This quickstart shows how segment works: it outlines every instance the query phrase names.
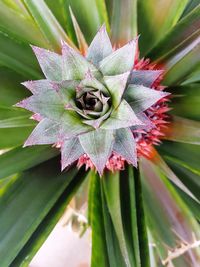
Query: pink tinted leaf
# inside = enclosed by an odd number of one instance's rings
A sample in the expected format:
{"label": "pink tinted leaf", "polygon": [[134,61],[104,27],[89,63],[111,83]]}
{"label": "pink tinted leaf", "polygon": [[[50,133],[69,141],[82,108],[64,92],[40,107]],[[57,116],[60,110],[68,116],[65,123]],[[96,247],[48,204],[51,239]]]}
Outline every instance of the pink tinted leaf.
{"label": "pink tinted leaf", "polygon": [[26,141],[23,147],[35,145],[50,144],[56,143],[58,136],[59,128],[59,124],[51,120],[45,118],[41,121],[40,121],[31,134]]}
{"label": "pink tinted leaf", "polygon": [[85,152],[89,157],[95,166],[100,175],[102,175],[107,161],[109,158],[112,152],[113,145],[114,139],[114,134],[112,130],[106,130],[99,129],[92,131],[79,136],[80,143],[83,148]]}
{"label": "pink tinted leaf", "polygon": [[98,32],[91,43],[89,47],[87,55],[87,59],[93,63],[94,65],[98,66],[101,61],[112,53],[112,45],[110,41],[109,37],[106,30],[106,26],[104,25],[103,25]]}
{"label": "pink tinted leaf", "polygon": [[61,146],[61,160],[62,170],[63,170],[68,166],[77,160],[80,156],[84,154],[84,151],[80,144],[79,139],[77,138],[73,138],[69,140],[65,140]]}
{"label": "pink tinted leaf", "polygon": [[61,81],[62,79],[62,59],[61,55],[58,54],[45,49],[34,46],[32,46],[32,48],[36,56],[42,70],[46,78],[50,80],[57,81]]}
{"label": "pink tinted leaf", "polygon": [[164,97],[168,96],[170,94],[169,93],[152,89],[145,87],[141,85],[134,85],[132,84],[131,86],[130,84],[125,93],[125,98],[130,105],[136,113],[138,113],[144,111],[150,107],[158,101]]}
{"label": "pink tinted leaf", "polygon": [[94,75],[99,73],[95,66],[87,61],[82,55],[63,42],[62,51],[62,65],[63,69],[62,70],[62,79],[65,80],[80,80],[84,79],[86,73],[87,73],[89,69]]}
{"label": "pink tinted leaf", "polygon": [[127,129],[123,128],[124,129],[120,129],[116,130],[114,146],[113,145],[113,150],[123,157],[134,166],[136,167],[137,165],[137,159],[136,144],[132,133],[130,129],[126,128]]}
{"label": "pink tinted leaf", "polygon": [[56,90],[58,86],[58,83],[54,82],[44,79],[45,80],[41,80],[27,81],[22,83],[22,85],[23,85],[28,89],[34,94],[36,94],[44,92],[48,90]]}
{"label": "pink tinted leaf", "polygon": [[136,51],[137,45],[137,39],[135,39],[131,41],[124,46],[116,50],[111,54],[105,58],[100,62],[99,67],[101,71],[104,75],[108,75],[108,76],[112,75],[116,75],[121,74],[125,72],[131,71],[132,67],[133,68]]}
{"label": "pink tinted leaf", "polygon": [[133,70],[130,75],[130,78],[129,83],[132,84],[142,85],[146,87],[151,87],[152,85],[159,77],[163,72],[162,70]]}

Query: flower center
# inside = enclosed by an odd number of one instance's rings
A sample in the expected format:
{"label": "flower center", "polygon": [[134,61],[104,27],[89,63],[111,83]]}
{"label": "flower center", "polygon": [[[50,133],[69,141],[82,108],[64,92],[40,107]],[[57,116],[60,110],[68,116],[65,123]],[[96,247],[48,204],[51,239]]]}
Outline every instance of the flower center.
{"label": "flower center", "polygon": [[84,88],[81,93],[77,93],[76,98],[76,105],[79,109],[83,111],[84,116],[87,115],[87,118],[90,119],[97,119],[101,117],[106,114],[109,110],[111,105],[110,98],[111,97],[106,96],[103,92],[97,89],[88,87],[86,88]]}

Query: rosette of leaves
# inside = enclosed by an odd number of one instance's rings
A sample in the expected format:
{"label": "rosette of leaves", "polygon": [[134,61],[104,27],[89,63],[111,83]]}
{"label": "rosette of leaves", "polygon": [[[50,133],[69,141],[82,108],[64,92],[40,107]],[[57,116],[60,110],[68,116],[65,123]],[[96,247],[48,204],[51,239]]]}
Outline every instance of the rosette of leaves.
{"label": "rosette of leaves", "polygon": [[[76,211],[73,217],[78,222],[76,215],[81,206],[86,206],[85,199],[87,195],[87,213],[88,225],[92,230],[92,242],[91,267],[106,267],[111,266],[156,267],[160,266],[199,267],[199,209],[200,192],[199,183],[200,170],[199,165],[199,119],[200,115],[199,108],[200,94],[199,89],[200,75],[199,60],[200,48],[199,44],[200,6],[199,1],[175,0],[160,1],[156,0],[120,1],[114,0],[75,0],[56,1],[44,0],[0,0],[0,7],[0,196],[0,267],[27,266],[64,212],[70,200],[74,197]],[[125,166],[125,171],[105,172],[100,179],[99,174],[71,165],[72,156],[63,152],[63,167],[70,166],[61,173],[59,149],[55,149],[51,144],[62,145],[62,151],[71,138],[64,136],[64,124],[69,132],[73,132],[64,119],[64,114],[74,114],[72,125],[91,129],[80,135],[90,134],[100,131],[114,131],[113,140],[107,142],[115,152],[117,133],[122,129],[143,132],[148,122],[143,118],[147,111],[137,112],[137,102],[131,105],[130,98],[138,99],[139,95],[129,95],[135,91],[135,85],[141,85],[143,89],[139,103],[149,103],[145,98],[144,88],[151,90],[156,68],[164,70],[162,85],[167,86],[166,91],[171,93],[170,114],[168,128],[160,145],[151,147],[151,157],[139,156],[137,169],[133,166],[136,162],[136,154],[125,148],[127,161],[131,164]],[[145,67],[139,76],[133,61],[131,67],[125,70],[124,65],[117,63],[113,68],[121,71],[117,73],[104,73],[99,64],[89,54],[88,46],[104,22],[111,38],[112,48],[103,44],[103,48],[110,48],[110,55],[120,49],[132,46],[130,57],[134,57],[136,41],[128,42],[139,35],[137,58],[149,58],[151,63],[147,68],[152,71],[145,80]],[[137,125],[114,129],[102,129],[119,109],[121,103],[128,103],[137,118]],[[65,53],[74,52],[85,62],[77,69],[83,68],[82,76],[78,78],[62,77],[63,73],[67,74],[62,63]],[[12,106],[26,97],[27,105],[41,94],[42,87],[43,91],[38,112],[34,109],[34,117],[38,122],[29,119],[33,112]],[[117,90],[121,95],[112,92],[106,77],[123,76],[124,87],[119,85],[123,92]],[[54,122],[46,133],[31,140],[41,124],[50,120]],[[85,79],[96,79],[101,85],[101,89],[96,86],[80,86]],[[29,44],[40,48],[35,49],[36,55],[40,50],[39,62],[42,67],[42,71]],[[104,163],[101,158],[101,164],[92,158],[101,174]],[[37,140],[51,145],[28,146]],[[19,84],[27,80],[32,81],[25,84],[31,92]],[[44,68],[46,59],[57,64],[49,64]],[[118,97],[119,105],[115,106],[114,97]],[[135,135],[131,140],[132,147],[136,142]],[[79,145],[85,154],[85,148],[93,147]],[[52,100],[57,101],[55,106],[51,106]],[[22,147],[28,137],[27,147]],[[80,145],[80,136],[76,135],[77,139]],[[49,72],[54,77],[46,77]],[[102,140],[102,149],[106,148]],[[42,57],[46,52],[49,56]],[[61,40],[66,43],[61,46]],[[89,87],[89,92],[83,91]],[[50,70],[47,66],[55,67]]]}
{"label": "rosette of leaves", "polygon": [[[71,164],[85,153],[92,161],[101,176],[106,164],[113,151],[124,157],[128,162],[137,167],[137,157],[135,141],[131,129],[143,129],[151,124],[150,120],[146,119],[143,112],[169,93],[161,91],[157,91],[146,86],[158,78],[160,71],[146,71],[144,76],[143,71],[139,71],[135,74],[133,70],[137,44],[137,40],[133,40],[117,50],[113,51],[111,43],[105,28],[103,25],[89,46],[86,58],[65,43],[62,46],[62,55],[57,54],[37,47],[32,47],[35,53],[45,76],[47,80],[42,80],[30,81],[23,83],[34,95],[20,102],[16,106],[25,108],[39,115],[41,120],[26,142],[25,146],[57,143],[61,145],[62,170]],[[137,77],[141,77],[138,82]]]}

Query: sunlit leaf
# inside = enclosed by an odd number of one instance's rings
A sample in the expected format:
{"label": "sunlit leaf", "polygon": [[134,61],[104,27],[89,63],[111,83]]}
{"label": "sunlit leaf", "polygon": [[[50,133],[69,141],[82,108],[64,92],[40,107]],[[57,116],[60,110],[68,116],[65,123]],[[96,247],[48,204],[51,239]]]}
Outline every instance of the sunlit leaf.
{"label": "sunlit leaf", "polygon": [[24,0],[25,3],[28,9],[44,35],[47,40],[51,46],[55,51],[61,51],[61,40],[68,42],[72,47],[74,45],[73,44],[69,38],[56,19],[53,14],[44,1],[45,0],[36,1],[38,0]]}
{"label": "sunlit leaf", "polygon": [[29,45],[24,43],[20,43],[13,39],[8,38],[8,36],[7,36],[2,33],[0,33],[0,48],[1,46],[0,55],[0,64],[9,68],[13,70],[30,79],[32,78],[37,79],[41,78],[41,74],[39,70],[38,64],[33,54]]}
{"label": "sunlit leaf", "polygon": [[163,62],[163,63],[169,60],[172,56],[177,54],[184,50],[193,40],[199,36],[200,18],[200,6],[198,6],[198,7],[185,17],[180,20],[173,28],[168,31],[166,35],[164,35],[157,45],[148,53],[148,56],[153,60],[159,60],[159,62]]}
{"label": "sunlit leaf", "polygon": [[137,27],[137,1],[135,0],[129,0],[125,2],[119,0],[115,0],[113,1],[112,2],[112,6],[111,27],[111,38],[113,43],[120,46],[126,43],[130,40],[134,38],[138,34]]}
{"label": "sunlit leaf", "polygon": [[[147,217],[149,226],[152,233],[155,238],[154,240],[163,260],[166,260],[168,255],[166,248],[171,249],[177,249],[179,244],[183,242],[187,242],[189,244],[193,244],[198,239],[199,231],[199,227],[195,220],[191,215],[191,212],[172,187],[167,181],[165,176],[160,173],[159,168],[155,165],[145,159],[141,159],[141,163],[142,181],[144,189],[144,197]],[[190,252],[185,254],[179,258],[180,262],[177,266],[181,266],[185,263],[184,257],[187,257],[189,262],[194,265],[198,263],[198,255],[196,250]]]}
{"label": "sunlit leaf", "polygon": [[[60,169],[56,161],[50,161],[20,175],[15,176],[11,182],[11,183],[1,190],[0,203],[1,209],[1,229],[0,233],[1,237],[0,253],[2,266],[9,266],[14,259],[26,243],[53,206],[65,190],[70,182],[71,182],[77,171],[73,170],[66,175],[66,173],[60,174]],[[3,208],[7,202],[6,209]],[[42,190],[38,190],[39,187]]]}
{"label": "sunlit leaf", "polygon": [[28,43],[32,43],[38,45],[45,46],[43,47],[48,47],[48,44],[36,24],[24,5],[23,1],[16,1],[9,0],[5,1],[1,1],[0,4],[0,29],[11,37],[17,36],[17,39],[22,40]]}
{"label": "sunlit leaf", "polygon": [[171,121],[169,129],[167,132],[164,138],[168,140],[171,140],[180,142],[193,144],[200,145],[200,124],[198,121],[194,121],[179,117],[174,116],[172,119],[172,123]]}
{"label": "sunlit leaf", "polygon": [[185,7],[189,0],[173,0],[175,1],[167,0],[163,1],[157,0],[139,0],[138,3],[138,31],[141,35],[139,45],[140,43],[140,50],[143,56],[147,53],[163,36],[170,29],[174,26],[179,19]]}

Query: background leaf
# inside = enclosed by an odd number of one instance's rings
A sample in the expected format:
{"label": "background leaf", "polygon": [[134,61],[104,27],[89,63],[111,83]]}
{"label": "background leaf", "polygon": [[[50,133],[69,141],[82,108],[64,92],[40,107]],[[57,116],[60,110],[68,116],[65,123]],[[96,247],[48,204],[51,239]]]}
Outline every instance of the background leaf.
{"label": "background leaf", "polygon": [[53,206],[64,191],[75,175],[77,171],[73,170],[67,173],[60,174],[60,167],[57,161],[49,161],[33,169],[27,171],[20,175],[13,176],[12,181],[1,189],[0,198],[0,217],[1,215],[0,230],[1,241],[0,248],[1,267],[9,266],[14,259],[26,243]]}
{"label": "background leaf", "polygon": [[135,38],[138,33],[137,30],[137,0],[129,0],[125,2],[123,1],[117,0],[113,0],[112,3],[112,10],[111,15],[112,13],[111,20],[111,35],[112,43],[116,45],[120,45],[121,46],[134,38]]}
{"label": "background leaf", "polygon": [[26,4],[28,9],[32,15],[42,32],[51,46],[55,51],[60,52],[61,50],[61,40],[65,41],[71,45],[72,46],[74,46],[72,42],[60,25],[58,21],[56,19],[53,14],[44,1],[45,0],[36,1],[38,0],[23,0]]}
{"label": "background leaf", "polygon": [[102,203],[101,198],[101,188],[100,179],[99,175],[94,173],[94,171],[91,171],[89,177],[90,181],[89,200],[89,222],[92,228],[92,250],[91,267],[95,267],[97,262],[99,267],[107,267],[109,263],[108,262],[108,258],[106,246],[106,242],[103,215]]}
{"label": "background leaf", "polygon": [[185,7],[189,0],[172,0],[174,1],[168,0],[163,1],[157,0],[138,0],[138,31],[141,35],[139,44],[140,46],[140,51],[142,55],[146,55],[149,50],[162,38],[162,36],[166,34],[168,30],[172,28],[176,24],[183,12]]}

